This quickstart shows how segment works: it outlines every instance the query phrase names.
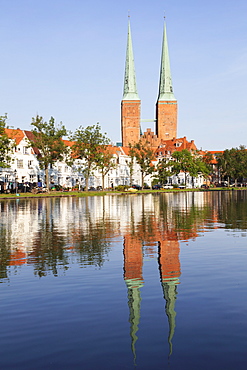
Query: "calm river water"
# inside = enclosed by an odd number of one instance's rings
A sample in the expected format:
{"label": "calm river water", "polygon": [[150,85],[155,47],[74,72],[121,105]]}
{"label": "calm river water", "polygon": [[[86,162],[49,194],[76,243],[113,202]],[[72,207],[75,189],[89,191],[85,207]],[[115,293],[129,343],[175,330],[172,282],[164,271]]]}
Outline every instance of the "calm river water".
{"label": "calm river water", "polygon": [[60,369],[163,369],[238,370],[247,368],[247,191],[242,191],[210,192],[145,195],[112,195],[84,198],[61,198],[0,201],[0,358],[0,369],[35,370]]}

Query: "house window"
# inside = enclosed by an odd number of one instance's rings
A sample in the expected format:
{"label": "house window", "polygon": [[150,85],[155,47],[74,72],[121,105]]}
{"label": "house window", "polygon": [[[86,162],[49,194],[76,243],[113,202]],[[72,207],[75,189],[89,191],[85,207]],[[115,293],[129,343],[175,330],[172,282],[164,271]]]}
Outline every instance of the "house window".
{"label": "house window", "polygon": [[23,154],[28,154],[28,147],[24,146],[23,149]]}
{"label": "house window", "polygon": [[23,168],[23,160],[17,160],[17,168]]}
{"label": "house window", "polygon": [[29,169],[33,168],[32,162],[34,161],[30,160],[28,162],[28,167]]}

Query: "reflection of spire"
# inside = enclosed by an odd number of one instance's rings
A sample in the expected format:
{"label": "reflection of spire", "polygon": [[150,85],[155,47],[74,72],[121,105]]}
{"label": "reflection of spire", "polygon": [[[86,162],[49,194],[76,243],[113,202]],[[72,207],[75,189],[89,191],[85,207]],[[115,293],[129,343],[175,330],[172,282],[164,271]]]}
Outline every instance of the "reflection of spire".
{"label": "reflection of spire", "polygon": [[134,364],[136,360],[136,354],[135,345],[138,338],[136,334],[138,330],[138,326],[140,321],[140,312],[141,300],[140,289],[143,285],[142,270],[143,259],[142,258],[142,244],[140,240],[130,235],[126,235],[124,239],[124,279],[126,283],[128,290],[128,294],[129,318],[130,325],[131,347],[134,358]]}
{"label": "reflection of spire", "polygon": [[175,284],[177,283],[174,281],[168,283],[163,280],[161,283],[162,283],[163,292],[166,303],[165,310],[168,318],[169,326],[169,333],[168,337],[169,349],[169,357],[172,353],[172,341],[175,331],[175,325],[176,327],[175,320],[176,315],[175,308],[175,304],[177,292],[176,290],[177,288]]}
{"label": "reflection of spire", "polygon": [[135,344],[138,338],[136,334],[138,330],[138,326],[140,321],[140,316],[141,298],[140,289],[143,285],[143,281],[132,279],[134,280],[126,280],[126,284],[128,288],[128,297],[129,315],[130,329],[131,343],[131,347],[134,358],[134,363],[136,360],[136,355]]}
{"label": "reflection of spire", "polygon": [[175,308],[175,304],[177,292],[177,284],[179,284],[180,269],[179,254],[179,242],[176,240],[167,240],[159,242],[159,266],[161,278],[161,282],[164,296],[166,303],[165,310],[168,318],[169,328],[168,342],[169,344],[169,357],[172,353],[172,341],[175,331],[175,325],[176,327],[175,319],[176,315]]}

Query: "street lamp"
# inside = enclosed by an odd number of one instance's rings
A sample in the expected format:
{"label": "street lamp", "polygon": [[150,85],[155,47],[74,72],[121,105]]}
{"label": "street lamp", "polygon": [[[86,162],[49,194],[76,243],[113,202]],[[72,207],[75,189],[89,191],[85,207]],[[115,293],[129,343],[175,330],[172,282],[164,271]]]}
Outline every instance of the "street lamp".
{"label": "street lamp", "polygon": [[18,186],[17,181],[18,179],[17,175],[17,171],[15,168],[14,172],[15,176],[15,185],[16,193],[17,195]]}

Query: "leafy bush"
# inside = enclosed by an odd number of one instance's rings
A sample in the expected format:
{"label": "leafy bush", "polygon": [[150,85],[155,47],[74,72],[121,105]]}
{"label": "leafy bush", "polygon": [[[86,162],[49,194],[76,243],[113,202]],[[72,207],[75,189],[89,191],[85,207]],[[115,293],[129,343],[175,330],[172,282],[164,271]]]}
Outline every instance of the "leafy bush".
{"label": "leafy bush", "polygon": [[115,187],[115,190],[120,191],[124,191],[130,187],[131,186],[125,185],[119,185]]}

